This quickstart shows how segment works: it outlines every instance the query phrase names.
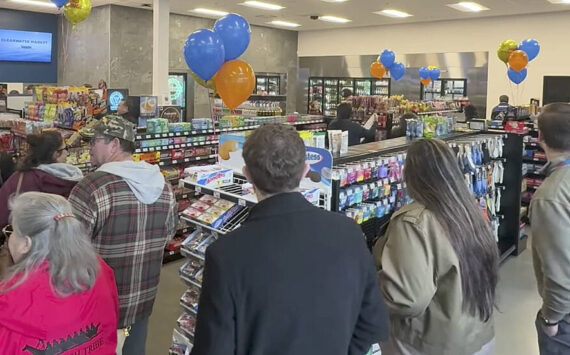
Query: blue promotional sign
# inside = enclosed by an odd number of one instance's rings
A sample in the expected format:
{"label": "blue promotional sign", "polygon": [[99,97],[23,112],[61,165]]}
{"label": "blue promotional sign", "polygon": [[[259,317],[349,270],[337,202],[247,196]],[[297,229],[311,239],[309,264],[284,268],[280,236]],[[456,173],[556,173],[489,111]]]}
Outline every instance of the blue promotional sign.
{"label": "blue promotional sign", "polygon": [[0,29],[0,61],[40,62],[51,62],[52,44],[52,33],[9,30]]}
{"label": "blue promotional sign", "polygon": [[119,105],[121,101],[125,99],[125,98],[124,94],[120,91],[112,91],[109,95],[109,107],[111,111],[117,111]]}
{"label": "blue promotional sign", "polygon": [[306,163],[309,165],[310,169],[305,178],[301,182],[300,186],[304,188],[318,188],[323,189],[326,191],[330,191],[331,187],[331,180],[333,159],[330,151],[320,148],[310,147],[306,147]]}

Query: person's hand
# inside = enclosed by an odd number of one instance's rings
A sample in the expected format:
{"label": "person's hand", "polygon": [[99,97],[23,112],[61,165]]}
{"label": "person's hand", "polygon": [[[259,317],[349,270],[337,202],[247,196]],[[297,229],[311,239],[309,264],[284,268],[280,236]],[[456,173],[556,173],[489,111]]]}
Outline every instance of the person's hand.
{"label": "person's hand", "polygon": [[557,335],[559,330],[559,326],[558,324],[552,325],[547,325],[541,322],[541,325],[545,334],[550,337],[553,337]]}

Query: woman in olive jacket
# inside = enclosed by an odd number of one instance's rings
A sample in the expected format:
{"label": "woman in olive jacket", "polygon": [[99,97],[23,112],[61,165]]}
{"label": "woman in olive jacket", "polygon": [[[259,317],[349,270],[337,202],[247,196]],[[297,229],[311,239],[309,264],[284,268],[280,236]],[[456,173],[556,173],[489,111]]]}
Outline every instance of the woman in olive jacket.
{"label": "woman in olive jacket", "polygon": [[499,258],[497,244],[489,226],[469,190],[452,151],[442,140],[426,139],[412,143],[408,151],[404,170],[408,192],[415,202],[405,206],[393,215],[385,238],[381,239],[374,248],[375,259],[380,267],[379,280],[383,297],[390,311],[391,325],[391,340],[383,346],[383,354],[440,355],[485,355],[494,353],[494,341],[493,312],[498,274]]}

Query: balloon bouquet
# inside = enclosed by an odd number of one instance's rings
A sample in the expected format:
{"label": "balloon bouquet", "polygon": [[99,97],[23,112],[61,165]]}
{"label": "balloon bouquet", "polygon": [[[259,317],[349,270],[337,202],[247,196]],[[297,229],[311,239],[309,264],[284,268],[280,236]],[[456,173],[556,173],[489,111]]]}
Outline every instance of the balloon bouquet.
{"label": "balloon bouquet", "polygon": [[400,62],[395,62],[395,54],[392,50],[384,49],[376,61],[373,62],[370,66],[370,72],[372,76],[379,79],[383,78],[386,72],[389,71],[392,78],[397,81],[401,79],[405,75],[406,69],[404,65]]}
{"label": "balloon bouquet", "polygon": [[420,81],[423,86],[427,86],[428,85],[433,81],[438,80],[441,74],[441,73],[440,69],[435,66],[432,65],[427,67],[422,67],[419,69],[419,73]]}
{"label": "balloon bouquet", "polygon": [[521,83],[526,79],[527,73],[527,68],[528,63],[537,57],[540,51],[540,46],[537,40],[531,39],[527,39],[518,44],[512,40],[506,40],[501,43],[497,51],[498,58],[508,66],[507,75],[510,80],[517,85]]}
{"label": "balloon bouquet", "polygon": [[243,54],[249,45],[251,34],[249,23],[241,16],[236,14],[229,14],[217,20],[214,25],[213,30],[201,29],[190,34],[185,43],[183,51],[186,62],[191,71],[191,75],[198,84],[219,94],[226,106],[232,110],[249,98],[255,87],[255,73],[249,64],[237,58]]}
{"label": "balloon bouquet", "polygon": [[92,6],[91,0],[50,0],[61,10],[63,7],[63,13],[67,20],[72,23],[74,29],[78,22],[79,23],[87,19],[90,14]]}

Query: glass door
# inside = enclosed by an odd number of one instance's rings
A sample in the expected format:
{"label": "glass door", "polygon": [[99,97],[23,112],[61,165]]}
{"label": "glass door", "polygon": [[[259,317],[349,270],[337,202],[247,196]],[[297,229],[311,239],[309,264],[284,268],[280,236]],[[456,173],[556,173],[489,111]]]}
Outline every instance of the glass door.
{"label": "glass door", "polygon": [[387,79],[372,79],[372,95],[374,95],[389,96],[390,92],[389,94],[390,79],[386,78]]}
{"label": "glass door", "polygon": [[361,96],[367,96],[372,94],[372,80],[370,79],[358,79],[356,80],[355,81],[355,90],[354,95]]}
{"label": "glass door", "polygon": [[336,107],[340,100],[339,96],[339,80],[330,78],[324,80],[324,100],[323,104],[324,106],[323,112],[324,116],[336,117]]}
{"label": "glass door", "polygon": [[308,109],[308,113],[310,114],[323,115],[323,78],[309,78],[309,92]]}
{"label": "glass door", "polygon": [[273,96],[281,95],[280,94],[280,78],[277,76],[270,76],[268,77],[267,78],[267,91],[268,95]]}

